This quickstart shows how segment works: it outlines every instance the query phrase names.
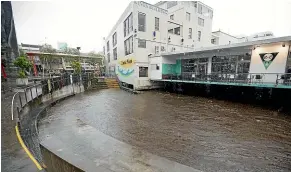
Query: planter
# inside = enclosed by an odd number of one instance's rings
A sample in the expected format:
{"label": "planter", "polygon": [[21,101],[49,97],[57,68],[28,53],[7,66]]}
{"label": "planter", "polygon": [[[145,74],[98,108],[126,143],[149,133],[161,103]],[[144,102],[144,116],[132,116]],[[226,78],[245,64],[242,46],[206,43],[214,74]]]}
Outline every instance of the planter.
{"label": "planter", "polygon": [[28,85],[28,78],[17,78],[16,81],[16,85],[19,86]]}

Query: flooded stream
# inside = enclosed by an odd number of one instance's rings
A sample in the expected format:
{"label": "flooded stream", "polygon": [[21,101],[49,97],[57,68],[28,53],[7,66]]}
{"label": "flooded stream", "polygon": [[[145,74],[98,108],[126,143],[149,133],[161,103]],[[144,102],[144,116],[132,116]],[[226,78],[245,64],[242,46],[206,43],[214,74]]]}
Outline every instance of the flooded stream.
{"label": "flooded stream", "polygon": [[291,171],[291,117],[283,114],[279,114],[273,111],[241,104],[218,100],[199,97],[193,97],[156,91],[148,91],[136,95],[117,89],[106,89],[108,90],[95,91],[89,92],[73,97],[58,104],[49,110],[47,119],[56,120],[61,116],[74,114],[81,120],[107,135],[151,153],[188,166],[204,171]]}

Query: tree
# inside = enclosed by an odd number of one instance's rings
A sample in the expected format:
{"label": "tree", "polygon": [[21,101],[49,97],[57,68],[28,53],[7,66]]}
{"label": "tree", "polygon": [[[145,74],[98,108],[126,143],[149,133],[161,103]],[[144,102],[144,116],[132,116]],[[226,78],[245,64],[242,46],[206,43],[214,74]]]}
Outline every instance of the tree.
{"label": "tree", "polygon": [[18,57],[14,62],[14,65],[20,68],[20,70],[18,74],[20,78],[24,78],[26,77],[26,73],[25,71],[32,67],[32,63],[24,56],[22,56]]}
{"label": "tree", "polygon": [[52,45],[46,44],[44,44],[40,49],[41,52],[46,53],[56,53],[57,52],[55,48],[52,47]]}
{"label": "tree", "polygon": [[81,66],[80,62],[76,61],[72,61],[74,62],[71,62],[71,66],[74,70],[75,75],[76,74],[80,74],[81,72]]}

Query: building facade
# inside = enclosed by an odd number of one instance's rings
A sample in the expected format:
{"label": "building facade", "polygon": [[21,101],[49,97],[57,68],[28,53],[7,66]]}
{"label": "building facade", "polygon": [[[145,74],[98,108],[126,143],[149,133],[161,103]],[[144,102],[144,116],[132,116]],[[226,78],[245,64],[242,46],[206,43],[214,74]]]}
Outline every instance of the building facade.
{"label": "building facade", "polygon": [[103,50],[105,55],[106,75],[117,75],[120,81],[127,86],[134,89],[146,89],[154,87],[150,82],[149,61],[150,57],[157,57],[164,53],[173,52],[181,52],[193,50],[196,48],[206,47],[211,45],[210,41],[212,33],[212,26],[213,10],[209,7],[200,2],[166,1],[158,3],[154,5],[139,1],[133,1],[128,6],[109,34],[104,40],[104,45]]}
{"label": "building facade", "polygon": [[216,45],[224,45],[236,43],[241,42],[241,39],[226,33],[221,31],[214,31],[216,32],[212,32],[211,43],[211,44],[215,46]]}
{"label": "building facade", "polygon": [[8,77],[13,77],[17,76],[17,68],[13,66],[13,61],[19,56],[19,52],[17,40],[13,14],[12,6],[10,1],[1,1],[1,59],[3,66],[7,66],[5,67],[6,72],[8,75]]}
{"label": "building facade", "polygon": [[291,36],[253,41],[251,41],[228,45],[219,45],[206,48],[202,48],[192,51],[181,53],[172,53],[164,54],[160,57],[154,57],[150,59],[150,66],[160,66],[158,71],[151,69],[150,79],[153,81],[174,80],[193,81],[203,83],[222,83],[227,82],[247,86],[251,84],[262,86],[273,86],[279,84],[283,84],[282,87],[291,88]]}

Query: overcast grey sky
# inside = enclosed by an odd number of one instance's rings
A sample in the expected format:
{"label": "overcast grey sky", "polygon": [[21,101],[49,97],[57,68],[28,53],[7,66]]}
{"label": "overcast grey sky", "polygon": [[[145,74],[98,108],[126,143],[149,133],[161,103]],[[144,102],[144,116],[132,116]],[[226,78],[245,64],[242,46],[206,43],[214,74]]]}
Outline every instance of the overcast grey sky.
{"label": "overcast grey sky", "polygon": [[[82,0],[74,1],[70,1],[58,0],[60,1],[24,2],[12,2],[16,30],[19,43],[39,44],[48,43],[56,47],[58,41],[63,41],[68,43],[72,47],[81,46],[83,52],[94,50],[97,51],[102,51],[102,38],[107,36],[114,25],[129,3],[129,0],[118,0],[114,1],[108,0],[96,1],[98,0],[86,1]],[[291,0],[202,0],[200,1],[213,8],[214,12],[213,25],[213,31],[220,29],[228,33],[235,35],[249,35],[257,32],[270,31],[274,32],[275,36],[291,36]],[[156,3],[156,0],[149,0],[148,3]]]}

